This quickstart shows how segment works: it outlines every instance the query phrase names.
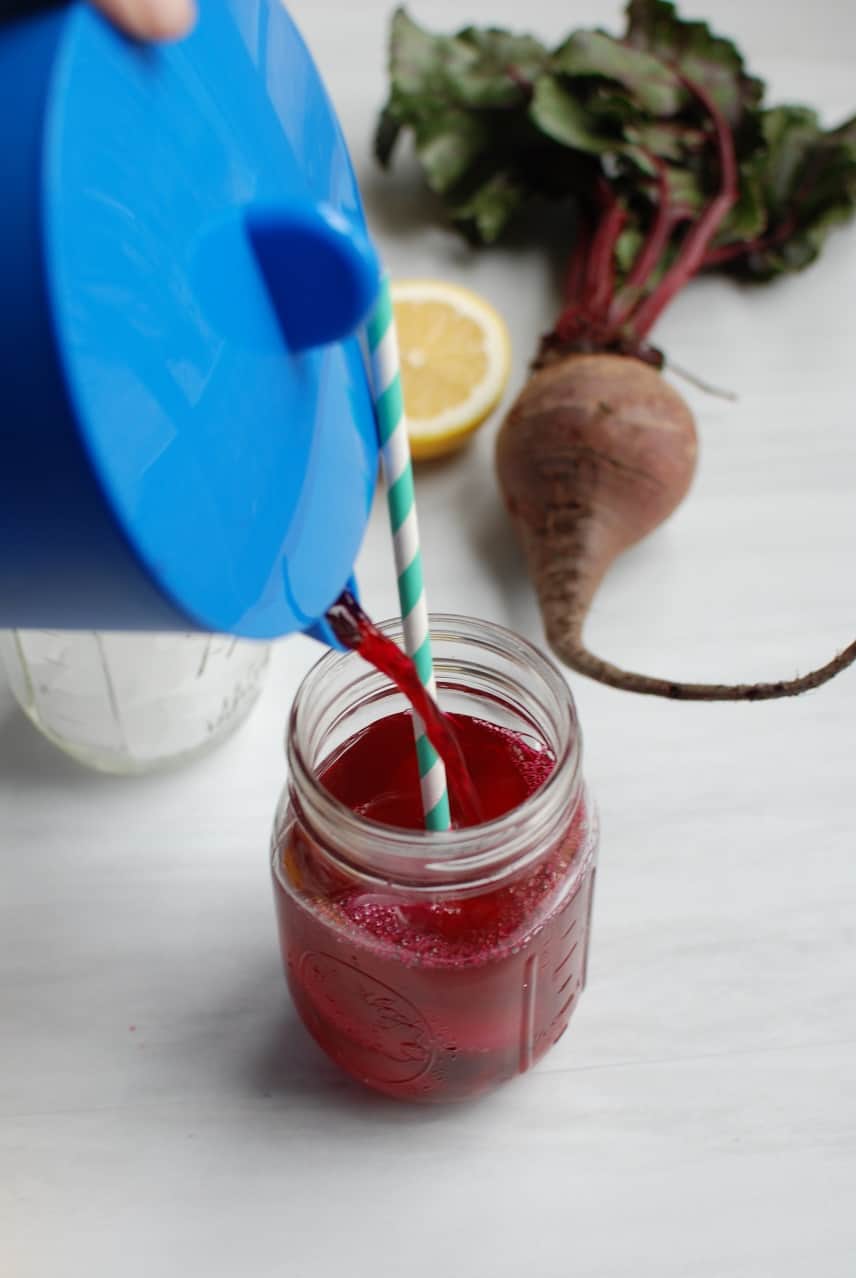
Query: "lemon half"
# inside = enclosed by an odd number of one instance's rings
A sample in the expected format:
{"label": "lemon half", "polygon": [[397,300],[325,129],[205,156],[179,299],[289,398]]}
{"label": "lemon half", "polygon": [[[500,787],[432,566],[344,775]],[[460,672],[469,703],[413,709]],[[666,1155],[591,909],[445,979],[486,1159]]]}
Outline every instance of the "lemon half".
{"label": "lemon half", "polygon": [[486,301],[466,288],[443,281],[417,279],[393,282],[391,290],[399,342],[404,399],[413,458],[420,460],[442,456],[459,448],[497,405],[506,385],[510,367],[510,339],[503,317]]}

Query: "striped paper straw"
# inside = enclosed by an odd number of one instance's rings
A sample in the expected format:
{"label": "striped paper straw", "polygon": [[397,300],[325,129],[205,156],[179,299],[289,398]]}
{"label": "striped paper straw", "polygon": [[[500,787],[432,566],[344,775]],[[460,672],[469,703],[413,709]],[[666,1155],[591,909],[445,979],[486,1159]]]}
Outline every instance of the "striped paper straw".
{"label": "striped paper straw", "polygon": [[[436,691],[408,433],[403,401],[398,344],[388,278],[384,276],[375,308],[367,324],[371,377],[392,532],[405,650],[414,663],[423,686],[436,700]],[[426,828],[433,831],[449,830],[451,822],[445,767],[426,736],[421,718],[414,714],[414,727],[422,798]]]}

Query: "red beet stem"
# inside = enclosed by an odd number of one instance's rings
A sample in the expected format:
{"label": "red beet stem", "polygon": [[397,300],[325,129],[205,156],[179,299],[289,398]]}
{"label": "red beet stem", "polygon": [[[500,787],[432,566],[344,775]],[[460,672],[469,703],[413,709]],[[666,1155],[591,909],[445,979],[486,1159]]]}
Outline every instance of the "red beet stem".
{"label": "red beet stem", "polygon": [[710,249],[705,255],[702,265],[704,269],[738,260],[754,253],[777,247],[789,239],[797,227],[796,216],[792,213],[768,234],[747,241],[740,241]]}
{"label": "red beet stem", "polygon": [[601,217],[593,240],[586,279],[585,292],[585,310],[593,319],[600,319],[606,316],[614,288],[614,260],[616,244],[627,219],[626,211],[619,201],[613,189],[605,179],[601,178],[598,183],[598,193],[601,210]]}
{"label": "red beet stem", "polygon": [[709,249],[704,258],[703,269],[720,265],[749,256],[753,253],[777,247],[787,241],[798,229],[797,211],[805,199],[813,191],[816,174],[817,162],[815,156],[815,162],[809,164],[796,191],[793,196],[790,210],[777,225],[760,236],[748,241],[741,241]]}
{"label": "red beet stem", "polygon": [[588,223],[585,218],[581,216],[578,223],[574,246],[568,265],[565,281],[564,298],[567,306],[577,304],[581,301],[587,261],[589,256],[591,238]]}
{"label": "red beet stem", "polygon": [[598,189],[601,216],[593,236],[589,219],[581,217],[573,250],[568,265],[565,282],[565,306],[546,342],[557,341],[560,345],[581,341],[598,349],[603,347],[607,339],[606,320],[614,288],[614,268],[616,243],[627,220],[627,212],[606,180],[601,178]]}
{"label": "red beet stem", "polygon": [[675,227],[686,215],[684,210],[676,208],[671,202],[667,168],[665,164],[659,157],[651,155],[651,159],[657,170],[657,210],[647,237],[622,288],[613,300],[609,313],[611,327],[616,331],[625,323],[657,265]]}
{"label": "red beet stem", "polygon": [[733,138],[729,124],[707,89],[695,81],[682,77],[687,87],[702,103],[712,122],[720,166],[720,190],[710,202],[698,220],[686,234],[677,259],[651,294],[642,301],[632,314],[631,321],[633,331],[638,339],[646,338],[662,312],[675,296],[702,267],[710,244],[726,216],[737,200],[739,192],[739,180]]}
{"label": "red beet stem", "polygon": [[[692,210],[672,200],[666,165],[658,157],[650,156],[657,172],[658,195],[657,207],[648,235],[621,290],[615,295],[615,250],[628,214],[609,181],[602,175],[598,182],[599,217],[593,234],[588,221],[581,220],[567,272],[565,294],[566,304],[551,333],[543,341],[536,367],[541,365],[546,352],[617,351],[661,366],[663,357],[646,340],[661,313],[684,285],[710,261],[710,244],[739,195],[739,175],[730,125],[706,87],[682,76],[683,82],[704,108],[711,121],[720,170],[720,189],[694,223]],[[674,262],[654,288],[645,292],[676,227],[685,220],[691,221]]]}

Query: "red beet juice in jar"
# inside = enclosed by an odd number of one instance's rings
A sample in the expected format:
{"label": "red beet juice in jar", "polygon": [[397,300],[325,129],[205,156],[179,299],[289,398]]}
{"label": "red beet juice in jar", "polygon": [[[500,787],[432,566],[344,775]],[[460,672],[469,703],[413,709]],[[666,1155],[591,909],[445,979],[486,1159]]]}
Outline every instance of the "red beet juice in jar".
{"label": "red beet juice in jar", "polygon": [[[290,777],[278,811],[273,841],[274,889],[281,945],[288,983],[300,1017],[322,1048],[348,1073],[375,1089],[406,1100],[449,1101],[472,1097],[530,1068],[564,1032],[584,985],[597,845],[596,819],[581,774],[581,741],[572,698],[561,674],[539,651],[502,628],[464,618],[434,617],[431,627],[440,700],[460,745],[480,805],[479,819],[451,793],[456,828],[444,834],[424,831],[411,714],[396,689],[352,654],[329,653],[309,673],[293,705],[288,742]],[[395,622],[382,629],[398,638]]]}

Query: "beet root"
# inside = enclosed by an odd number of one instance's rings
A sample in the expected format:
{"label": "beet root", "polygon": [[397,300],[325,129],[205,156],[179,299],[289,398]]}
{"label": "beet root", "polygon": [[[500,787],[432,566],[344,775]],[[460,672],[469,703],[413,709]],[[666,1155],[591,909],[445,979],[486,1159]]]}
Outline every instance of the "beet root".
{"label": "beet root", "polygon": [[679,682],[624,670],[591,654],[583,642],[584,622],[597,589],[614,558],[659,526],[683,500],[692,482],[698,454],[694,418],[682,397],[649,365],[629,356],[598,354],[571,354],[546,365],[531,377],[505,419],[497,440],[497,471],[505,502],[519,535],[537,592],[548,643],[559,658],[573,670],[619,689],[680,700],[764,700],[795,695],[820,686],[856,660],[856,641],[819,669],[791,680],[735,685]]}

